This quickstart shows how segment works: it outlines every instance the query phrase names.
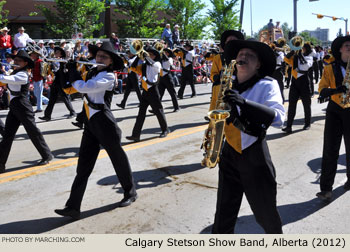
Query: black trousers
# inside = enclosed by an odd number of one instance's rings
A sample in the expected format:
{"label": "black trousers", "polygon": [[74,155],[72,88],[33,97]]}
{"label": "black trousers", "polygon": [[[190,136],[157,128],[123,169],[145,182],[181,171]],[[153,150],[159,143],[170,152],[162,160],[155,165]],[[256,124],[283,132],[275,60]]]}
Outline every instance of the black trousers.
{"label": "black trousers", "polygon": [[319,74],[320,78],[322,78],[323,70],[323,60],[319,60],[318,63],[319,70]]}
{"label": "black trousers", "polygon": [[289,88],[292,76],[291,74],[292,68],[290,65],[287,70],[287,75],[286,84],[287,88]]}
{"label": "black trousers", "polygon": [[160,99],[161,101],[165,91],[165,88],[169,93],[170,95],[172,100],[173,106],[175,110],[179,109],[178,101],[177,99],[175,87],[174,82],[172,77],[169,72],[169,74],[166,75],[161,77],[160,80],[159,87]]}
{"label": "black trousers", "polygon": [[160,101],[160,97],[158,87],[157,85],[154,85],[146,91],[143,91],[140,104],[139,110],[134,127],[132,132],[132,136],[136,137],[140,137],[142,128],[144,123],[148,106],[150,105],[159,122],[162,131],[164,131],[168,129],[168,128],[165,116],[162,105]]}
{"label": "black trousers", "polygon": [[272,75],[273,78],[276,79],[279,85],[280,91],[282,96],[283,104],[285,100],[283,90],[284,90],[283,77],[282,69],[280,68],[279,68],[275,70]]}
{"label": "black trousers", "polygon": [[52,84],[50,88],[50,93],[49,102],[45,110],[44,115],[49,118],[51,118],[52,113],[53,109],[58,97],[58,95],[60,95],[67,108],[70,112],[70,114],[75,114],[75,112],[69,99],[68,95],[63,91],[61,87],[60,87],[55,84]]}
{"label": "black trousers", "polygon": [[0,135],[2,135],[4,131],[5,127],[5,125],[1,119],[0,120]]}
{"label": "black trousers", "polygon": [[265,139],[255,143],[243,151],[242,154],[237,153],[226,141],[220,157],[219,168],[219,183],[217,195],[217,203],[214,223],[212,232],[216,234],[225,234],[234,233],[234,229],[241,204],[242,198],[244,193],[253,212],[257,222],[262,226],[266,233],[271,233],[275,234],[282,233],[282,223],[276,206],[277,184],[275,180],[275,170],[271,159]]}
{"label": "black trousers", "polygon": [[337,164],[342,137],[344,137],[345,148],[346,152],[346,172],[347,178],[350,182],[350,108],[344,109],[342,108],[334,102],[330,101],[327,107],[324,134],[323,152],[322,161],[322,165],[320,181],[320,189],[323,191],[331,191],[334,181],[337,169]]}
{"label": "black trousers", "polygon": [[5,128],[2,141],[0,143],[0,164],[6,164],[11,148],[16,133],[21,123],[26,131],[30,139],[40,154],[43,159],[47,158],[52,154],[40,130],[36,126],[34,113],[31,105],[28,99],[23,97],[16,97],[11,100],[9,108],[10,108],[9,112],[7,116],[5,124]]}
{"label": "black trousers", "polygon": [[313,64],[312,68],[314,73],[315,83],[318,83],[319,77],[319,68],[318,61],[314,61]]}
{"label": "black trousers", "polygon": [[121,145],[121,129],[116,125],[115,119],[110,110],[105,110],[99,112],[92,116],[85,126],[81,142],[76,176],[72,185],[70,196],[65,206],[67,206],[77,210],[80,210],[82,199],[87,185],[88,179],[94,168],[100,149],[100,145],[106,150],[111,160],[117,176],[124,191],[124,196],[132,196],[136,194],[135,184],[133,178],[128,158]]}
{"label": "black trousers", "polygon": [[132,89],[134,89],[136,93],[139,100],[140,102],[141,100],[141,93],[140,88],[138,82],[137,76],[134,72],[130,72],[132,73],[129,73],[127,78],[126,79],[126,85],[124,94],[123,99],[121,102],[121,104],[124,108],[125,107],[128,97]]}
{"label": "black trousers", "polygon": [[288,112],[287,127],[292,127],[292,126],[296,112],[296,108],[297,104],[299,98],[301,98],[304,109],[304,124],[308,126],[309,125],[311,124],[311,101],[309,81],[307,74],[304,74],[304,75],[298,78],[299,79],[292,78],[292,83],[290,87]]}
{"label": "black trousers", "polygon": [[184,91],[187,83],[189,83],[192,91],[192,96],[196,96],[196,92],[194,84],[194,72],[192,64],[190,64],[182,69],[182,73],[180,83],[180,87],[178,91],[178,96],[181,100],[183,97]]}

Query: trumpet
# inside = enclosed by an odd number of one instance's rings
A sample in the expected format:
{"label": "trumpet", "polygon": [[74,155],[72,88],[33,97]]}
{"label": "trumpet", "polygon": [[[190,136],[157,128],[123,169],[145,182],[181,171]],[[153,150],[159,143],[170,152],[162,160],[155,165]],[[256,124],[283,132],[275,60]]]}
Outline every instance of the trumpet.
{"label": "trumpet", "polygon": [[[100,63],[96,63],[84,61],[73,61],[74,63],[87,65],[100,66],[107,66],[104,64]],[[69,63],[68,62],[70,61],[65,59],[51,58],[46,58],[45,61],[50,62]]]}

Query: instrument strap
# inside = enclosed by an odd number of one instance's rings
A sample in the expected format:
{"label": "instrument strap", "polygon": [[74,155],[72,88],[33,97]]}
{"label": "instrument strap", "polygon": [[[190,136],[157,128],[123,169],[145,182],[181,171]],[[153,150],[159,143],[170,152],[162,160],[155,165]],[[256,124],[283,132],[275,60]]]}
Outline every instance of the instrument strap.
{"label": "instrument strap", "polygon": [[336,61],[332,63],[332,67],[333,71],[335,77],[336,87],[341,86],[343,82],[343,77],[341,69],[339,62]]}

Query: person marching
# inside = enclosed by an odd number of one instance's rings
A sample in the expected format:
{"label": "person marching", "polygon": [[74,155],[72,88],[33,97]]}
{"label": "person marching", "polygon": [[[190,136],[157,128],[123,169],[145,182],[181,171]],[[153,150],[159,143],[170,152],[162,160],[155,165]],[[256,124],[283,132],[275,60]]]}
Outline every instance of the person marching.
{"label": "person marching", "polygon": [[54,158],[41,132],[36,126],[35,119],[32,107],[27,96],[28,95],[30,70],[34,67],[34,63],[26,51],[22,50],[16,55],[12,55],[15,65],[15,69],[10,76],[6,76],[0,73],[0,82],[7,84],[8,89],[10,92],[10,101],[9,112],[6,119],[2,142],[0,142],[0,173],[5,172],[5,165],[7,161],[15,135],[21,123],[22,124],[32,142],[40,154],[42,158],[38,163],[38,165],[44,165],[49,163]]}
{"label": "person marching", "polygon": [[282,46],[275,41],[271,46],[274,52],[276,59],[276,68],[272,75],[273,78],[276,79],[279,85],[282,98],[283,102],[283,104],[285,100],[283,92],[284,88],[283,78],[284,62],[284,54],[281,50]]}
{"label": "person marching", "polygon": [[[50,93],[49,102],[45,110],[44,115],[43,117],[39,117],[41,120],[50,121],[53,109],[58,97],[58,95],[60,95],[62,99],[70,113],[67,118],[70,118],[76,116],[76,114],[74,110],[67,94],[62,89],[66,83],[65,64],[67,63],[61,62],[54,62],[51,64],[52,68],[51,70],[54,72],[55,77],[53,82],[51,86],[50,87]],[[66,57],[66,53],[63,49],[59,47],[55,47],[55,56],[58,60],[63,59]]]}
{"label": "person marching", "polygon": [[191,97],[195,97],[196,96],[196,92],[194,84],[194,75],[193,64],[194,56],[193,47],[190,43],[188,40],[184,45],[184,48],[178,48],[174,50],[174,52],[175,56],[180,57],[182,61],[182,71],[180,83],[181,85],[178,91],[178,98],[183,100],[183,96],[185,88],[187,83],[189,83],[191,87],[192,93]]}
{"label": "person marching", "polygon": [[143,53],[145,63],[137,65],[139,60],[136,58],[130,70],[142,75],[142,86],[143,90],[138,113],[134,127],[131,136],[127,136],[126,139],[131,140],[136,142],[140,141],[141,130],[144,123],[147,110],[148,106],[150,105],[159,122],[162,131],[159,137],[161,138],[165,137],[170,133],[165,116],[161,102],[158,88],[160,71],[161,71],[160,54],[154,47],[150,46],[145,49],[149,56],[145,53]]}
{"label": "person marching", "polygon": [[276,204],[277,184],[275,180],[275,169],[271,159],[266,140],[266,131],[269,126],[282,127],[285,113],[279,88],[277,81],[270,77],[276,67],[276,59],[272,50],[267,44],[258,41],[234,40],[226,43],[224,55],[225,61],[230,63],[232,59],[236,59],[236,72],[233,77],[233,89],[226,90],[223,101],[231,106],[230,117],[226,120],[224,145],[219,160],[219,179],[215,217],[212,233],[233,233],[237,219],[243,195],[245,194],[257,222],[262,226],[266,233],[282,233],[282,225]]}
{"label": "person marching", "polygon": [[319,84],[319,99],[322,103],[329,98],[329,102],[327,106],[324,133],[324,138],[322,160],[321,168],[320,187],[321,191],[315,195],[322,200],[329,201],[332,199],[332,189],[337,169],[337,164],[342,137],[344,137],[345,148],[346,152],[346,172],[347,180],[344,186],[344,190],[350,190],[350,105],[348,100],[343,101],[343,97],[344,93],[348,93],[349,89],[342,83],[349,82],[350,76],[350,36],[344,36],[342,37],[338,37],[333,41],[331,46],[333,55],[335,59],[331,64],[325,66],[323,74]]}
{"label": "person marching", "polygon": [[84,103],[85,109],[88,120],[85,126],[81,142],[76,176],[72,185],[71,192],[64,209],[55,209],[56,213],[63,216],[68,216],[74,219],[79,219],[82,199],[87,185],[88,179],[94,168],[100,149],[100,145],[106,150],[112,162],[115,171],[124,191],[124,197],[119,204],[120,207],[125,207],[131,204],[137,199],[137,195],[134,181],[128,158],[121,145],[121,132],[110,109],[105,102],[105,96],[107,92],[112,92],[114,86],[115,80],[114,70],[120,70],[124,65],[122,60],[116,53],[110,42],[104,42],[100,47],[96,47],[96,63],[103,64],[107,66],[99,66],[91,69],[87,77],[86,81],[82,80],[74,62],[68,64],[68,79],[71,84],[66,86],[65,91],[69,93],[78,92],[85,93],[84,97],[88,101]]}
{"label": "person marching", "polygon": [[132,89],[134,89],[137,95],[139,101],[141,101],[141,93],[139,85],[139,82],[137,74],[133,71],[130,70],[131,66],[136,59],[138,60],[138,58],[128,50],[128,58],[127,62],[128,66],[128,75],[126,79],[126,85],[124,94],[122,102],[115,104],[119,107],[123,109],[125,109],[127,99]]}
{"label": "person marching", "polygon": [[303,130],[307,130],[310,129],[311,123],[311,85],[314,85],[310,81],[308,77],[308,72],[313,64],[313,57],[310,55],[312,51],[310,44],[305,43],[301,50],[298,50],[296,54],[293,49],[283,60],[292,67],[292,82],[290,87],[289,96],[288,116],[287,121],[287,125],[281,130],[287,133],[292,133],[292,126],[296,112],[296,108],[299,98],[301,98],[303,104],[305,117]]}
{"label": "person marching", "polygon": [[211,70],[210,77],[213,83],[212,90],[212,96],[210,104],[209,111],[213,110],[215,107],[217,100],[218,95],[220,88],[220,80],[221,72],[224,66],[226,65],[223,52],[224,52],[225,48],[225,46],[229,41],[234,40],[244,40],[244,36],[240,31],[232,30],[227,30],[222,33],[220,40],[220,47],[222,51],[221,53],[217,54],[214,56]]}
{"label": "person marching", "polygon": [[173,112],[177,112],[180,110],[176,94],[175,86],[173,78],[173,74],[171,72],[173,64],[173,57],[175,57],[173,51],[167,48],[164,48],[162,57],[161,61],[162,67],[162,75],[160,78],[159,89],[160,99],[161,101],[164,94],[166,88],[171,97],[174,109]]}

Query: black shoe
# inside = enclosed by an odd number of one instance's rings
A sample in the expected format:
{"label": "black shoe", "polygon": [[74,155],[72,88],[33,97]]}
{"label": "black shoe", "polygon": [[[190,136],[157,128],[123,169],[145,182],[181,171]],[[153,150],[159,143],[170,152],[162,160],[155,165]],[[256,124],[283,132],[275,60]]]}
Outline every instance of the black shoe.
{"label": "black shoe", "polygon": [[42,110],[38,110],[34,111],[34,113],[38,113],[44,111]]}
{"label": "black shoe", "polygon": [[116,105],[121,108],[124,109],[125,109],[125,105],[123,104],[119,104],[117,103]]}
{"label": "black shoe", "polygon": [[210,121],[210,118],[208,116],[204,116],[204,118],[206,121]]}
{"label": "black shoe", "polygon": [[5,164],[0,164],[0,174],[5,172],[5,168],[6,170]]}
{"label": "black shoe", "polygon": [[309,125],[304,125],[303,130],[309,130],[311,126]]}
{"label": "black shoe", "polygon": [[52,119],[50,117],[44,116],[43,117],[39,117],[39,119],[46,121],[50,121]]}
{"label": "black shoe", "polygon": [[151,109],[147,111],[151,112],[150,113],[154,114],[154,111]]}
{"label": "black shoe", "polygon": [[177,112],[181,109],[178,108],[176,109],[174,109],[173,112]]}
{"label": "black shoe", "polygon": [[291,133],[292,133],[292,128],[290,127],[284,127],[286,128],[282,128],[282,131],[288,134]]}
{"label": "black shoe", "polygon": [[[344,185],[343,189],[344,187],[344,191],[345,189],[346,191],[350,190],[350,181],[348,180]],[[0,169],[1,169],[1,168],[0,167]]]}
{"label": "black shoe", "polygon": [[74,126],[79,127],[81,129],[83,129],[84,124],[80,122],[76,121],[77,122],[71,122]]}
{"label": "black shoe", "polygon": [[65,207],[64,209],[58,209],[54,210],[58,215],[71,217],[72,218],[76,220],[80,218],[80,211],[74,209],[69,207]]}
{"label": "black shoe", "polygon": [[318,192],[316,195],[318,198],[324,201],[331,201],[332,199],[332,192],[330,191],[320,191],[322,192]]}
{"label": "black shoe", "polygon": [[179,96],[178,94],[177,98],[179,99],[183,99],[183,96]]}
{"label": "black shoe", "polygon": [[191,97],[191,98],[196,97],[196,94],[192,94]]}
{"label": "black shoe", "polygon": [[131,140],[137,142],[141,141],[140,140],[140,137],[131,136],[127,136],[126,139]]}
{"label": "black shoe", "polygon": [[49,164],[49,163],[54,157],[51,153],[47,158],[43,158],[37,165],[44,165]]}
{"label": "black shoe", "polygon": [[164,131],[163,130],[159,137],[162,138],[166,137],[171,131],[169,130],[171,129],[168,129]]}
{"label": "black shoe", "polygon": [[125,207],[130,205],[134,202],[135,202],[138,196],[137,195],[136,193],[134,196],[131,196],[125,197],[120,201],[119,206],[120,207]]}
{"label": "black shoe", "polygon": [[76,113],[74,112],[72,113],[71,113],[66,117],[69,118],[76,117]]}

